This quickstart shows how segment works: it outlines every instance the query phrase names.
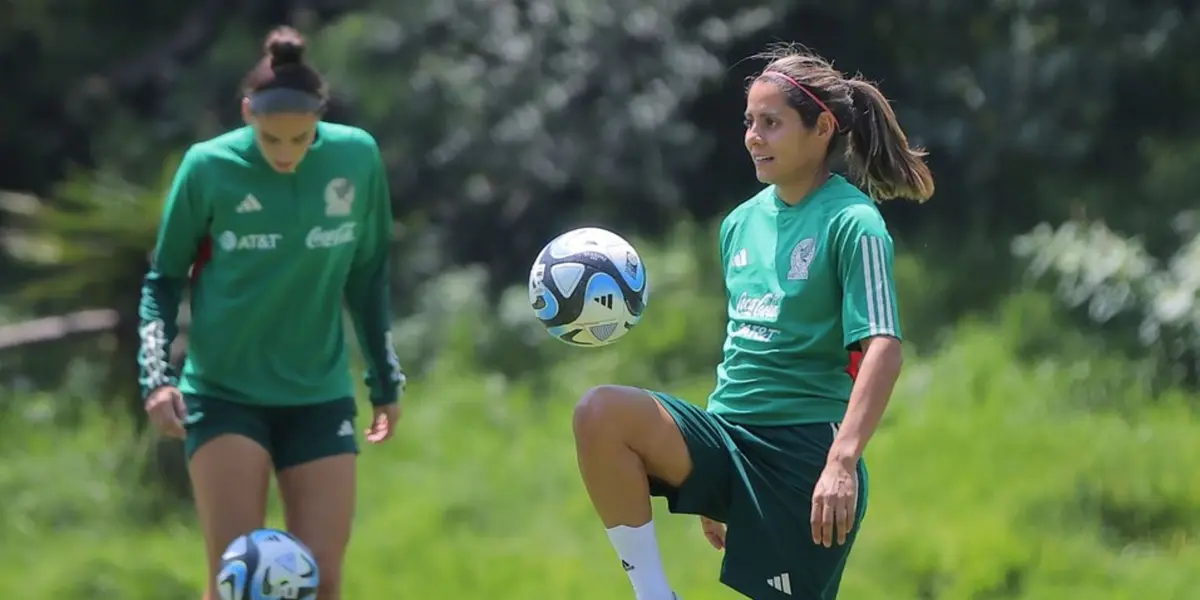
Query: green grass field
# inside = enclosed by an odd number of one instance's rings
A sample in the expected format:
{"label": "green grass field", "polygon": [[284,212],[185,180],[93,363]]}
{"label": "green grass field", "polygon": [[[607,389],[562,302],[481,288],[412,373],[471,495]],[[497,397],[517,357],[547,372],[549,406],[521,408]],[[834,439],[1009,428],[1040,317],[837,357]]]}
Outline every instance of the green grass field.
{"label": "green grass field", "polygon": [[[846,599],[1184,600],[1200,590],[1200,426],[1193,411],[1198,398],[1170,394],[1150,397],[1137,378],[1088,360],[1023,367],[995,328],[963,326],[955,343],[939,355],[909,361],[886,422],[868,451],[873,501],[843,588]],[[611,600],[632,595],[576,475],[569,420],[573,399],[592,383],[619,380],[621,344],[609,349],[576,352],[536,387],[480,374],[447,357],[411,389],[409,410],[399,439],[384,448],[368,448],[362,456],[360,516],[349,560],[347,598],[449,598]],[[33,600],[108,598],[151,600],[195,599],[203,578],[201,544],[190,517],[145,527],[143,493],[128,483],[134,439],[124,427],[89,410],[75,425],[52,424],[56,406],[78,401],[61,397],[27,398],[22,413],[4,416],[0,434],[0,597]],[[738,597],[715,583],[721,554],[707,546],[693,518],[670,516],[658,505],[662,547],[671,578],[686,600],[718,600]],[[671,391],[703,401],[711,375],[704,374],[672,384]]]}

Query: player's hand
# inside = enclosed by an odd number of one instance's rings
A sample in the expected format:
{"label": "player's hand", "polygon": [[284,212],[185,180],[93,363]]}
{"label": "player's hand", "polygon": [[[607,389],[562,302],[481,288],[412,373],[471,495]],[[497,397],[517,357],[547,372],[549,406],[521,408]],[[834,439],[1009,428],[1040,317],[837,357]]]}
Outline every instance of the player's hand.
{"label": "player's hand", "polygon": [[829,460],[814,489],[811,514],[812,539],[815,544],[831,547],[836,538],[837,545],[844,544],[853,526],[857,512],[858,490],[858,482],[856,465],[848,465],[842,460]]}
{"label": "player's hand", "polygon": [[400,416],[399,402],[373,407],[373,416],[370,426],[365,432],[367,441],[375,444],[385,442],[394,435]]}
{"label": "player's hand", "polygon": [[186,435],[183,426],[183,421],[186,416],[186,407],[184,403],[182,393],[175,386],[164,386],[156,389],[147,397],[144,406],[151,422],[164,435],[182,440]]}
{"label": "player's hand", "polygon": [[726,528],[724,524],[702,516],[700,518],[702,529],[706,538],[713,547],[718,550],[722,550],[725,548]]}

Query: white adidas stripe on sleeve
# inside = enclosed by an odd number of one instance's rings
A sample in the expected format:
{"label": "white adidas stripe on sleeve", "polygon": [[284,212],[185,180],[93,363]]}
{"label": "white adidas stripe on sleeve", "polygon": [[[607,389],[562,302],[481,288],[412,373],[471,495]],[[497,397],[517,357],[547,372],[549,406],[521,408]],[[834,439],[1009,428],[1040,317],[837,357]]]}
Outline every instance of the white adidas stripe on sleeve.
{"label": "white adidas stripe on sleeve", "polygon": [[867,317],[870,336],[896,335],[896,324],[898,320],[895,301],[892,293],[891,278],[884,239],[878,236],[865,235],[860,238],[860,252],[863,262],[862,275],[864,279],[865,300],[867,307]]}

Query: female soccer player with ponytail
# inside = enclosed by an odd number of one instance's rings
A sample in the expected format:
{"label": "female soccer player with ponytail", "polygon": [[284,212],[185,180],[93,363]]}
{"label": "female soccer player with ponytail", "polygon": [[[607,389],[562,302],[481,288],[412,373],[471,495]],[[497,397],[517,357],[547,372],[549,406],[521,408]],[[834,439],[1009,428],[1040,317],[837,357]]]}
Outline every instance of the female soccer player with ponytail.
{"label": "female soccer player with ponytail", "polygon": [[[845,76],[819,57],[789,48],[763,56],[771,62],[752,81],[747,93],[744,143],[759,178],[767,187],[732,211],[721,224],[720,243],[728,302],[727,337],[707,411],[665,393],[606,385],[588,390],[576,407],[574,426],[580,470],[595,507],[631,581],[638,600],[671,600],[676,597],[663,571],[648,496],[665,496],[673,513],[700,514],[706,538],[725,553],[720,581],[752,599],[835,600],[842,574],[867,504],[867,479],[862,454],[882,416],[901,368],[901,331],[892,276],[893,242],[874,202],[900,198],[928,200],[935,186],[920,150],[912,149],[884,95],[869,81]],[[830,156],[844,148],[852,182],[829,170]]]}
{"label": "female soccer player with ponytail", "polygon": [[[276,471],[288,529],[313,550],[320,569],[319,599],[339,600],[343,556],[350,537],[355,501],[356,409],[342,318],[344,305],[353,320],[365,356],[373,415],[366,439],[374,444],[391,438],[399,415],[398,402],[405,380],[390,343],[389,250],[393,224],[386,172],[375,140],[363,130],[322,121],[327,91],[320,75],[303,60],[304,40],[295,30],[280,27],[266,41],[266,53],[246,78],[242,110],[247,126],[192,146],[181,163],[168,196],[141,303],[141,385],[151,419],[164,433],[183,438],[211,573],[204,600],[217,600],[214,583],[223,550],[236,537],[264,525],[270,471]],[[192,315],[188,358],[179,377],[167,361],[182,292],[190,282]]]}

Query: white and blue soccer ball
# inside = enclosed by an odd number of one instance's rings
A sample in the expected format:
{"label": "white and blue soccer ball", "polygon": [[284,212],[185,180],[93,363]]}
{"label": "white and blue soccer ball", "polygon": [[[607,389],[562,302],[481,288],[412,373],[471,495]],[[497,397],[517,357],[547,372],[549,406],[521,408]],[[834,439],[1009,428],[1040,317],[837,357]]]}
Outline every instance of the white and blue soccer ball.
{"label": "white and blue soccer ball", "polygon": [[640,320],[649,300],[647,272],[640,256],[633,246],[620,236],[603,228],[585,227],[569,231],[555,238],[544,247],[533,264],[529,279],[529,299],[537,319],[545,326],[552,337],[571,345],[583,347],[597,347],[613,343],[630,331]]}
{"label": "white and blue soccer ball", "polygon": [[221,558],[222,562],[216,583],[221,600],[316,600],[319,581],[319,569],[312,552],[294,536],[284,531],[269,528],[256,530],[237,538],[228,546]]}

